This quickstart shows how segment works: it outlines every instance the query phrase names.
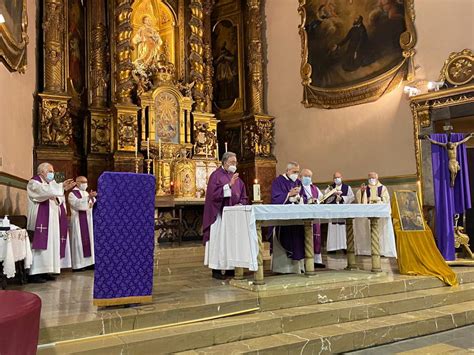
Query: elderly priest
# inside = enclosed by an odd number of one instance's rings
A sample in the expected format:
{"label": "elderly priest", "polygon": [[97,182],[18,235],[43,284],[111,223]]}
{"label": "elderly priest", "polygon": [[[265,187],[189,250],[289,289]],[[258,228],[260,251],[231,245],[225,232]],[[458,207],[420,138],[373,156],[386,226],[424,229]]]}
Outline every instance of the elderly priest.
{"label": "elderly priest", "polygon": [[[292,226],[280,226],[274,227],[272,235],[272,271],[280,273],[300,273],[304,268],[304,259],[305,255],[304,248],[304,226],[300,225]],[[303,197],[300,195],[302,183],[298,178],[300,172],[300,168],[298,162],[288,162],[285,173],[279,176],[272,182],[271,195],[271,204],[298,204],[303,203]]]}
{"label": "elderly priest", "polygon": [[[209,265],[210,255],[215,255],[220,253],[218,241],[215,241],[210,238],[211,234],[211,230],[217,229],[220,223],[222,211],[225,206],[232,206],[240,204],[244,205],[248,204],[248,200],[245,185],[236,172],[237,168],[237,158],[235,153],[231,152],[225,152],[222,157],[222,166],[218,168],[210,175],[207,187],[205,200],[203,222],[203,241],[206,247],[205,256],[205,265]],[[226,275],[231,276],[233,272],[226,272],[223,270],[214,269],[212,274],[214,278],[223,279]],[[219,237],[217,233],[215,235]]]}
{"label": "elderly priest", "polygon": [[70,226],[72,266],[73,270],[83,269],[94,265],[94,249],[93,226],[92,214],[93,206],[96,201],[97,194],[95,191],[87,192],[88,184],[88,179],[84,176],[80,176],[76,178],[76,186],[71,192],[68,197],[68,201],[71,209],[71,222]]}
{"label": "elderly priest", "polygon": [[65,205],[64,204],[64,192],[70,190],[75,186],[75,182],[71,178],[62,183],[56,183],[54,179],[54,169],[52,165],[48,163],[43,163],[38,166],[37,173],[28,183],[27,187],[28,199],[28,218],[27,229],[34,232],[32,247],[33,260],[30,270],[30,282],[42,283],[48,280],[55,280],[51,274],[59,274],[61,266],[61,259],[65,257],[67,244],[68,224]]}

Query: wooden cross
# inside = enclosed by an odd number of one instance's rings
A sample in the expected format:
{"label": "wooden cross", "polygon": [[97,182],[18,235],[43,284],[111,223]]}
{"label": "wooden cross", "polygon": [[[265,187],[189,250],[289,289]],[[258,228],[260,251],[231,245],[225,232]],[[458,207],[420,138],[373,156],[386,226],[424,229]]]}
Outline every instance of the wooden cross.
{"label": "wooden cross", "polygon": [[43,233],[43,230],[47,230],[48,228],[47,227],[43,227],[42,223],[40,226],[40,227],[35,228],[40,230],[40,233]]}

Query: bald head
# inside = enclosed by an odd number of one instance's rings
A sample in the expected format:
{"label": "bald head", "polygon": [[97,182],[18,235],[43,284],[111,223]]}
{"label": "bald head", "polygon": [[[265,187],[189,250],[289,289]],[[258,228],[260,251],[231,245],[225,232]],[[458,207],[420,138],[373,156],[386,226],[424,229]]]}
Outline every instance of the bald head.
{"label": "bald head", "polygon": [[342,174],[339,172],[335,172],[333,175],[334,180],[336,178],[342,178]]}
{"label": "bald head", "polygon": [[45,175],[49,172],[54,172],[54,168],[53,167],[50,163],[46,162],[45,162],[38,165],[37,170],[37,174],[40,175]]}
{"label": "bald head", "polygon": [[88,181],[86,177],[84,176],[78,176],[75,180],[77,184],[87,183]]}
{"label": "bald head", "polygon": [[377,179],[378,181],[378,174],[375,172],[369,172],[368,175],[369,180],[371,178]]}
{"label": "bald head", "polygon": [[311,178],[313,175],[312,171],[310,169],[304,168],[306,169],[302,169],[300,175],[301,173],[301,177],[305,177],[306,176]]}

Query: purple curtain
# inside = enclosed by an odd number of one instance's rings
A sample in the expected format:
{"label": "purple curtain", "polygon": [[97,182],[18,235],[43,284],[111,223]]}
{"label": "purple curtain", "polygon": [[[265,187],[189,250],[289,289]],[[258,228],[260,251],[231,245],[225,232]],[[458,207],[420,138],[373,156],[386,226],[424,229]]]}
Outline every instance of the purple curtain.
{"label": "purple curtain", "polygon": [[[448,167],[448,157],[446,149],[438,145],[432,144],[432,167],[435,199],[436,225],[436,229],[437,245],[441,253],[446,260],[455,260],[454,233],[454,214],[459,213],[464,213],[466,209],[471,208],[471,203],[466,145],[462,144],[457,147],[457,159],[461,168],[457,175],[454,189],[450,185],[450,173]],[[441,143],[447,143],[448,139],[446,134],[432,134],[431,139]],[[465,135],[462,133],[451,133],[450,142],[457,142],[463,139]]]}

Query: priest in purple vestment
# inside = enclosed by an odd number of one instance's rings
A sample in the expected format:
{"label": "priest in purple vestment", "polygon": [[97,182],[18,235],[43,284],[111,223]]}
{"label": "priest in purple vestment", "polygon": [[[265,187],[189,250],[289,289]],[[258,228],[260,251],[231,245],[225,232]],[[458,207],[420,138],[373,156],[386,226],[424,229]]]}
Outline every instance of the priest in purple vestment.
{"label": "priest in purple vestment", "polygon": [[39,283],[55,279],[51,274],[59,274],[61,267],[61,260],[65,257],[66,253],[68,232],[68,223],[66,210],[64,202],[64,192],[70,190],[75,186],[75,182],[71,178],[61,183],[56,183],[54,179],[54,169],[52,165],[48,163],[43,163],[38,166],[37,173],[28,183],[27,187],[28,197],[28,214],[27,229],[33,232],[32,251],[33,258],[31,267],[29,272],[30,276],[29,281]]}
{"label": "priest in purple vestment", "polygon": [[[302,188],[300,192],[304,204],[319,204],[323,197],[322,193],[316,185],[314,185],[312,181],[313,175],[312,171],[308,169],[302,169],[301,174]],[[321,245],[321,227],[320,223],[313,223],[313,235],[314,257],[314,264],[315,268],[325,268],[325,266],[322,262]]]}
{"label": "priest in purple vestment", "polygon": [[[299,265],[299,261],[304,259],[305,255],[304,248],[304,226],[299,225],[293,226],[278,226],[273,228],[272,261],[272,267],[273,271],[281,273],[297,273],[301,272],[301,265]],[[298,179],[300,168],[298,162],[289,162],[285,173],[279,176],[272,182],[271,195],[271,204],[295,204],[304,203],[300,194],[302,182]],[[280,251],[282,247],[286,254],[286,258],[280,255]]]}
{"label": "priest in purple vestment", "polygon": [[[244,205],[248,204],[248,200],[245,185],[236,172],[237,168],[237,157],[235,153],[231,152],[225,152],[222,157],[222,166],[218,168],[210,175],[207,187],[205,200],[203,222],[203,242],[206,247],[206,252],[205,263],[207,266],[207,258],[209,254],[209,249],[212,248],[212,240],[210,240],[211,228],[221,218],[221,214],[225,206],[232,206],[240,204]],[[221,279],[232,275],[232,271],[225,274],[219,270],[213,270],[213,277]]]}

